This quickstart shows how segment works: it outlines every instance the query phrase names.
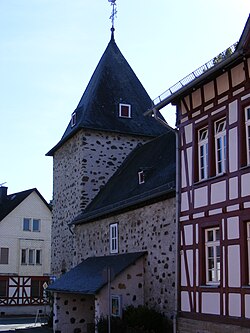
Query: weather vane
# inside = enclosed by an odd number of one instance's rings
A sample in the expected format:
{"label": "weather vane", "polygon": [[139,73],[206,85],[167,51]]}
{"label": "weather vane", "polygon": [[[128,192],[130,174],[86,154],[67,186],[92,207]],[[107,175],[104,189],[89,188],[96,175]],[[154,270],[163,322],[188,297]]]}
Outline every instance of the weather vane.
{"label": "weather vane", "polygon": [[112,8],[113,6],[112,11],[112,13],[110,17],[112,24],[111,32],[112,30],[112,33],[115,29],[114,28],[114,20],[116,16],[117,12],[116,5],[117,7],[116,2],[116,0],[108,0],[111,4]]}

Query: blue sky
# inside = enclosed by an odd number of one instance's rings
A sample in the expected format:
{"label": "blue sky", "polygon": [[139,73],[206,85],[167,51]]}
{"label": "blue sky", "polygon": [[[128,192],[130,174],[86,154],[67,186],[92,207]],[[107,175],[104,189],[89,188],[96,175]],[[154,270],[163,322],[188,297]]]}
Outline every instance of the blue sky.
{"label": "blue sky", "polygon": [[[71,114],[76,107],[96,66],[110,39],[110,31],[111,23],[109,19],[112,9],[108,0],[0,0],[0,106],[1,118],[0,141],[0,184],[6,182],[9,194],[36,187],[48,202],[52,197],[52,176],[53,168],[52,157],[44,156],[60,139],[70,119]],[[121,51],[130,64],[152,99],[155,98],[172,85],[234,43],[239,39],[249,14],[250,4],[249,0],[216,0],[204,1],[200,0],[180,1],[117,0],[117,17],[115,21],[115,40]],[[164,111],[165,119],[174,126],[174,111]]]}

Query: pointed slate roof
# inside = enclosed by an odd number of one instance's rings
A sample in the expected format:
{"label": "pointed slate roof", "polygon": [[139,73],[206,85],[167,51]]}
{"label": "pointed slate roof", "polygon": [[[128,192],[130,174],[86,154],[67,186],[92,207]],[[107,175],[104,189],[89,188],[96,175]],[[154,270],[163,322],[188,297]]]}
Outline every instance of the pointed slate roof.
{"label": "pointed slate roof", "polygon": [[[72,127],[70,122],[66,130],[58,144],[46,154],[52,156],[58,148],[81,128],[138,135],[149,136],[157,136],[166,132],[164,127],[149,117],[145,117],[144,113],[152,107],[152,102],[148,94],[117,46],[112,33],[111,39],[93,74],[91,79],[75,111],[76,115],[76,125]],[[118,117],[119,103],[130,104],[132,109],[132,116],[130,119]]]}
{"label": "pointed slate roof", "polygon": [[113,255],[98,257],[92,257],[88,258],[71,270],[63,275],[47,288],[48,291],[57,292],[67,293],[82,294],[87,294],[94,295],[102,288],[107,284],[107,280],[105,270],[110,266],[112,278],[114,278],[124,271],[127,268],[136,262],[141,257],[147,253],[145,252],[137,252],[135,253],[129,253],[117,255]]}
{"label": "pointed slate roof", "polygon": [[[140,146],[131,152],[117,171],[106,184],[82,213],[76,217],[72,224],[81,224],[93,221],[111,214],[116,214],[126,209],[130,209],[136,206],[144,205],[148,202],[164,196],[172,197],[175,196],[176,159],[176,139],[174,130],[171,131],[150,141]],[[138,179],[138,171],[144,171],[145,182],[140,185]]]}
{"label": "pointed slate roof", "polygon": [[50,210],[52,209],[40,193],[36,188],[32,188],[24,191],[15,193],[8,195],[1,201],[0,206],[0,221],[1,221],[8,215],[26,199],[32,192],[36,192],[41,199]]}

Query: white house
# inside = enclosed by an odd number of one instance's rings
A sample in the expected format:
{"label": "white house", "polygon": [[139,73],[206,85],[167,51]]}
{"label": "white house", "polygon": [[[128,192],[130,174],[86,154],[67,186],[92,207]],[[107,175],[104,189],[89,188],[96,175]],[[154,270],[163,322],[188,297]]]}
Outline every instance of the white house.
{"label": "white house", "polygon": [[7,187],[0,187],[0,312],[7,314],[28,313],[35,313],[37,310],[37,306],[43,304],[43,284],[49,281],[50,274],[51,252],[51,227],[52,219],[50,207],[36,188],[8,195],[7,192]]}

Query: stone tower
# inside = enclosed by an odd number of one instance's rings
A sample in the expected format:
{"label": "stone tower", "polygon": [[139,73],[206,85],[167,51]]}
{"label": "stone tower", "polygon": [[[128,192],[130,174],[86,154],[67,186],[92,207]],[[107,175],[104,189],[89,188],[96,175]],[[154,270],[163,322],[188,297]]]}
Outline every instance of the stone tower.
{"label": "stone tower", "polygon": [[[75,266],[76,249],[74,247],[74,237],[68,225],[88,204],[117,169],[132,150],[138,145],[166,132],[165,128],[150,117],[145,117],[144,113],[153,105],[150,98],[128,63],[117,46],[114,39],[114,31],[112,30],[111,39],[95,70],[83,95],[76,109],[72,114],[67,128],[60,141],[46,154],[53,157],[53,212],[52,235],[52,273],[57,276]],[[121,184],[121,189],[127,184]]]}

